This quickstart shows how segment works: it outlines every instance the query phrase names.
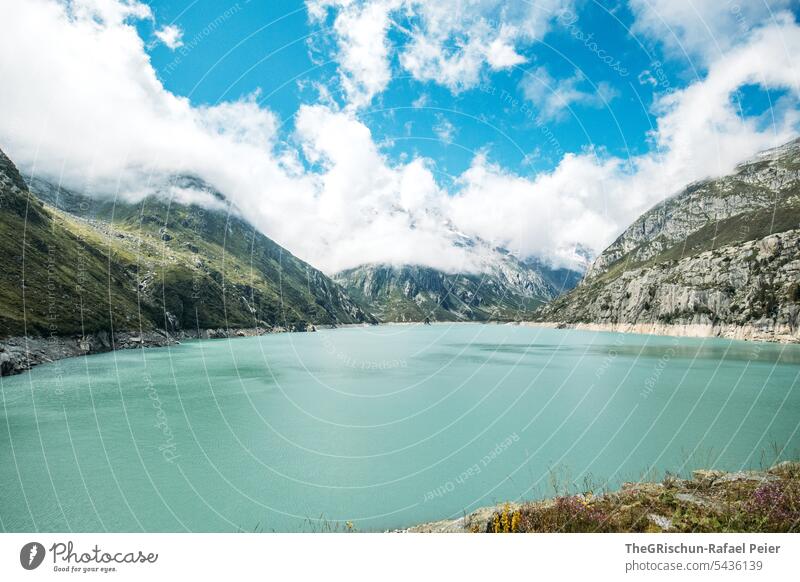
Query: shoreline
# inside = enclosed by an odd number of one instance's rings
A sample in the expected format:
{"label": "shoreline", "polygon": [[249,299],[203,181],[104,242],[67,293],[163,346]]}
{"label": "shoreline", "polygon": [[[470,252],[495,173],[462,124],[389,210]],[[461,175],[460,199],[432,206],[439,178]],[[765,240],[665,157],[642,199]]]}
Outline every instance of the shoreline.
{"label": "shoreline", "polygon": [[[121,331],[115,333],[113,340],[107,331],[96,332],[85,336],[14,336],[0,339],[0,377],[23,373],[38,365],[64,359],[125,349],[160,347],[179,344],[182,340],[226,339],[240,337],[251,337],[283,333],[306,333],[326,329],[350,328],[380,326],[405,326],[424,325],[423,322],[381,322],[377,323],[358,323],[309,325],[306,330],[293,330],[280,327],[268,328],[252,328],[185,330],[174,332],[155,330],[140,332]],[[666,337],[709,338],[713,337],[741,341],[793,344],[800,343],[800,330],[780,329],[765,329],[752,326],[697,324],[624,324],[515,321],[461,321],[457,322],[431,322],[432,325],[475,324],[498,325],[553,329],[572,329],[586,331],[651,335]]]}
{"label": "shoreline", "polygon": [[[113,351],[141,348],[155,348],[177,345],[186,340],[230,339],[240,337],[252,337],[286,333],[311,333],[321,330],[342,329],[379,326],[391,326],[424,325],[420,322],[401,322],[321,324],[311,324],[305,329],[289,329],[278,326],[270,328],[211,328],[198,330],[181,330],[177,332],[171,332],[161,329],[140,332],[120,331],[114,333],[113,343],[110,333],[106,331],[96,332],[86,335],[24,336],[13,336],[0,338],[0,377],[10,376],[26,372],[39,365],[76,357],[106,353]],[[432,325],[460,323],[486,323],[484,322],[432,322]]]}
{"label": "shoreline", "polygon": [[625,482],[616,490],[595,494],[591,492],[557,495],[545,499],[522,502],[509,502],[479,508],[459,518],[428,522],[386,533],[609,533],[714,532],[731,525],[738,532],[789,531],[797,527],[798,514],[793,495],[800,481],[800,461],[782,461],[767,469],[728,471],[698,469],[686,480],[669,474],[660,482]]}
{"label": "shoreline", "polygon": [[322,325],[318,326],[310,325],[304,330],[293,330],[280,327],[268,328],[212,328],[199,330],[181,330],[177,332],[169,332],[162,329],[138,332],[121,331],[111,334],[106,331],[95,332],[84,336],[79,335],[35,336],[14,336],[0,339],[0,376],[10,376],[26,372],[38,365],[50,363],[69,358],[105,353],[118,350],[165,347],[171,345],[177,345],[186,340],[227,339],[241,337],[252,337],[282,333],[307,333],[322,329],[341,327],[347,325],[359,326],[363,324],[344,324],[340,326]]}
{"label": "shoreline", "polygon": [[536,327],[552,329],[573,329],[583,331],[587,331],[651,335],[666,337],[709,338],[717,338],[744,341],[778,343],[786,344],[793,343],[800,343],[800,329],[793,330],[786,326],[766,328],[749,325],[743,325],[727,324],[723,325],[705,324],[624,323],[572,323],[552,321],[520,321],[509,324],[524,327]]}

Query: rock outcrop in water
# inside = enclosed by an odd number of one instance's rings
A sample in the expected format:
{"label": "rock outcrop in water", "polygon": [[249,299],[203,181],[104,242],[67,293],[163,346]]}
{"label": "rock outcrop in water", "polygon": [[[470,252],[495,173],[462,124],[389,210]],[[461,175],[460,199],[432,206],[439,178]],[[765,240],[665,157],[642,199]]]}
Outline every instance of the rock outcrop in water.
{"label": "rock outcrop in water", "polygon": [[649,333],[704,336],[711,335],[744,339],[800,341],[800,165],[800,139],[763,153],[738,167],[732,175],[695,184],[644,214],[595,260],[580,286],[539,310],[533,319],[551,325]]}

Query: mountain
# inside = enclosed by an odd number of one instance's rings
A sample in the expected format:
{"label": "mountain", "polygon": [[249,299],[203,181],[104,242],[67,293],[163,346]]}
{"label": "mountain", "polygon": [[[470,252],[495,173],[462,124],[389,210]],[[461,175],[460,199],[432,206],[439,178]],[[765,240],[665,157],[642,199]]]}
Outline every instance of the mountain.
{"label": "mountain", "polygon": [[553,269],[536,260],[522,261],[504,249],[494,247],[481,239],[469,237],[447,226],[454,244],[466,248],[479,267],[475,272],[449,273],[429,267],[416,265],[364,265],[335,274],[334,279],[344,287],[350,295],[365,305],[382,321],[460,321],[517,320],[526,318],[536,308],[577,284],[581,274],[568,269]]}
{"label": "mountain", "polygon": [[799,340],[798,325],[800,302],[800,139],[762,153],[739,165],[731,175],[695,183],[642,215],[596,258],[579,287],[537,311],[535,320],[651,332],[785,340]]}
{"label": "mountain", "polygon": [[[372,322],[376,320],[333,281],[250,226],[218,191],[194,177],[174,178],[165,190],[136,203],[97,199],[36,179],[27,184],[9,158],[0,151],[0,237],[3,247],[0,264],[4,276],[0,291],[0,337],[77,337],[88,343],[85,351],[110,348],[119,338],[194,335],[226,336],[230,330],[255,330],[248,333],[276,330],[304,330],[316,324]],[[208,197],[211,207],[176,202],[188,190]]]}
{"label": "mountain", "polygon": [[573,289],[580,283],[591,264],[591,253],[580,245],[578,245],[575,250],[574,260],[571,267],[554,267],[543,261],[537,258],[529,258],[522,261],[522,263],[525,267],[538,273],[544,280],[555,292],[554,297],[559,296]]}

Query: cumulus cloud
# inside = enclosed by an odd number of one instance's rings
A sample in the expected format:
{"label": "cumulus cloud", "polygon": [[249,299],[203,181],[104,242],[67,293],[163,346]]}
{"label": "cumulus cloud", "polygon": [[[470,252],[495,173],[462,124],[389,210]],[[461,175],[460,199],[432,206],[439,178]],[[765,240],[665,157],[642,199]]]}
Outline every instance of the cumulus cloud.
{"label": "cumulus cloud", "polygon": [[174,50],[184,45],[182,40],[183,32],[177,25],[166,25],[153,32],[157,39],[170,49]]}
{"label": "cumulus cloud", "polygon": [[636,34],[644,34],[661,42],[672,56],[693,61],[700,67],[721,56],[730,48],[747,36],[750,32],[791,5],[793,0],[722,1],[716,0],[696,0],[686,1],[664,0],[630,0],[629,5],[635,17],[635,22],[632,31]]}
{"label": "cumulus cloud", "polygon": [[486,51],[486,59],[489,66],[494,70],[501,70],[525,63],[527,59],[523,56],[517,53],[513,45],[500,38],[496,38],[490,42]]}
{"label": "cumulus cloud", "polygon": [[[607,107],[610,101],[614,99],[618,93],[611,85],[603,81],[593,86],[588,81],[580,72],[569,78],[557,80],[552,77],[545,67],[539,67],[527,72],[519,84],[524,96],[539,110],[538,116],[543,121],[557,121],[566,118],[573,105],[582,105],[597,108]],[[579,88],[583,85],[590,85],[586,90]]]}
{"label": "cumulus cloud", "polygon": [[[374,97],[386,88],[391,78],[391,58],[396,53],[402,68],[418,80],[437,82],[456,92],[475,87],[484,68],[494,71],[506,69],[527,61],[518,50],[543,37],[565,4],[564,0],[540,0],[536,2],[505,2],[501,0],[445,0],[434,2],[419,0],[306,0],[312,20],[323,22],[330,12],[335,14],[334,26],[342,84],[350,105],[355,108],[369,104]],[[391,28],[404,35],[407,41],[401,47],[391,47],[387,34]]]}
{"label": "cumulus cloud", "polygon": [[[132,19],[150,15],[126,2],[115,12],[107,3],[96,10],[84,1],[70,5],[50,0],[26,0],[0,6],[0,52],[19,56],[2,62],[0,101],[0,143],[26,173],[60,180],[64,185],[101,196],[141,197],[160,187],[176,174],[198,175],[225,193],[257,227],[293,252],[329,272],[367,262],[424,262],[446,270],[475,269],[464,250],[454,247],[440,227],[444,217],[432,211],[445,196],[436,183],[429,161],[418,158],[394,166],[382,155],[368,127],[349,112],[322,105],[302,106],[297,115],[295,136],[277,135],[278,121],[273,113],[257,103],[258,94],[213,106],[196,106],[166,90],[156,76]],[[50,41],[44,46],[29,30],[37,30]],[[307,170],[301,159],[312,161],[315,170]],[[182,201],[192,193],[181,191]]]}
{"label": "cumulus cloud", "polygon": [[455,92],[477,86],[483,66],[487,65],[493,70],[505,69],[522,63],[526,60],[518,51],[518,47],[523,47],[544,36],[564,2],[546,0],[534,3],[523,2],[510,3],[499,0],[482,0],[476,1],[449,0],[440,2],[410,2],[408,9],[413,12],[412,23],[408,31],[410,42],[400,51],[400,61],[403,67],[418,80],[438,82]]}
{"label": "cumulus cloud", "polygon": [[316,206],[313,217],[306,217],[305,227],[309,253],[329,271],[352,267],[365,263],[415,264],[421,263],[450,272],[473,271],[479,268],[478,259],[460,247],[453,245],[452,232],[448,230],[441,206],[447,195],[437,184],[429,161],[418,157],[406,163],[392,165],[379,150],[368,128],[350,113],[334,111],[325,106],[302,106],[296,120],[296,136],[307,159],[321,166],[321,170],[313,175],[316,194]]}
{"label": "cumulus cloud", "polygon": [[129,18],[144,19],[153,19],[153,13],[147,4],[138,0],[73,0],[69,5],[69,10],[76,19],[83,20],[89,18],[94,19],[99,23],[117,23]]}
{"label": "cumulus cloud", "polygon": [[[300,106],[292,135],[285,135],[283,122],[259,103],[258,94],[212,106],[197,106],[165,89],[153,69],[133,19],[153,18],[146,6],[132,1],[110,0],[23,0],[0,3],[0,53],[16,55],[0,64],[3,89],[0,93],[0,144],[27,173],[63,180],[65,185],[101,195],[142,196],[177,174],[198,175],[224,192],[258,228],[297,255],[329,272],[371,262],[424,264],[449,271],[478,270],[480,261],[453,240],[454,229],[502,244],[523,255],[539,255],[562,265],[569,262],[577,242],[599,251],[640,212],[691,180],[729,171],[735,163],[761,149],[789,140],[796,130],[798,88],[794,56],[800,53],[800,29],[789,14],[782,14],[773,24],[753,31],[745,41],[709,63],[707,76],[658,100],[653,153],[625,159],[588,151],[566,155],[554,170],[534,176],[519,175],[478,154],[449,192],[437,183],[434,162],[419,156],[390,161],[354,108],[339,109],[332,103]],[[786,90],[789,103],[768,127],[759,118],[739,118],[731,97],[739,87],[752,84]],[[181,191],[182,201],[193,194]]]}
{"label": "cumulus cloud", "polygon": [[351,2],[347,0],[315,0],[308,3],[309,15],[316,20],[324,19],[328,7],[335,7],[339,10],[333,28],[336,38],[342,86],[350,104],[357,108],[368,104],[374,96],[384,90],[391,78],[389,55],[390,48],[387,34],[390,23],[390,13],[401,5],[400,0],[382,0],[374,2]]}
{"label": "cumulus cloud", "polygon": [[[643,211],[693,181],[730,172],[737,163],[761,150],[781,144],[796,136],[800,116],[796,106],[800,93],[795,58],[800,50],[800,29],[788,13],[783,13],[774,24],[755,30],[747,41],[710,63],[708,75],[685,88],[662,96],[656,104],[657,126],[652,135],[654,146],[652,153],[624,158],[605,156],[593,150],[579,154],[567,154],[555,169],[530,179],[516,175],[479,157],[461,178],[461,190],[449,202],[449,212],[458,226],[466,232],[492,239],[522,253],[549,256],[557,262],[569,260],[577,240],[597,253]],[[744,84],[786,90],[793,105],[768,112],[771,123],[766,125],[757,117],[741,117],[731,97]]]}
{"label": "cumulus cloud", "polygon": [[[145,13],[130,3],[119,4],[127,10],[111,10],[107,3],[92,11],[87,1],[67,4],[45,0],[29,0],[0,4],[0,51],[17,56],[2,63],[3,89],[0,93],[0,109],[7,113],[0,117],[0,139],[4,148],[30,173],[60,178],[69,186],[99,193],[141,194],[148,186],[176,173],[195,173],[215,185],[246,207],[258,207],[264,183],[278,192],[295,191],[292,202],[299,210],[312,199],[313,191],[305,179],[294,176],[290,157],[277,146],[275,115],[256,104],[255,96],[214,106],[198,107],[164,89],[150,63],[142,40],[130,20]],[[39,41],[43,36],[50,40],[45,45]],[[263,185],[255,190],[255,181]]]}

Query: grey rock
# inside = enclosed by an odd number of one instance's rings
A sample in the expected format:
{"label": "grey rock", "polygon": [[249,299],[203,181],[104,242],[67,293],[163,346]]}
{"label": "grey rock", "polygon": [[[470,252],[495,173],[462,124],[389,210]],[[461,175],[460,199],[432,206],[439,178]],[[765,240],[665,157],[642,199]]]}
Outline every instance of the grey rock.
{"label": "grey rock", "polygon": [[[490,519],[494,516],[495,513],[503,511],[507,507],[510,511],[514,511],[522,507],[516,503],[509,503],[500,505],[484,507],[478,509],[464,516],[454,519],[449,519],[417,525],[404,530],[405,533],[461,533],[484,532]],[[539,502],[545,504],[552,504],[552,501]]]}
{"label": "grey rock", "polygon": [[721,510],[722,508],[718,503],[691,493],[677,493],[674,497],[678,500],[688,504],[710,509],[717,511]]}
{"label": "grey rock", "polygon": [[644,214],[595,260],[581,284],[567,295],[558,298],[535,313],[534,319],[560,326],[670,335],[715,336],[744,339],[800,342],[800,166],[800,139],[762,154],[740,166],[735,174],[693,185]]}
{"label": "grey rock", "polygon": [[709,487],[726,473],[722,471],[716,470],[696,470],[692,472],[692,480],[702,487]]}
{"label": "grey rock", "polygon": [[759,483],[775,482],[780,479],[774,475],[766,473],[753,471],[738,471],[736,472],[727,473],[716,481],[717,484],[722,483],[749,481]]}
{"label": "grey rock", "polygon": [[652,513],[647,515],[648,520],[660,528],[664,531],[668,531],[672,529],[673,525],[672,520],[667,517]]}
{"label": "grey rock", "polygon": [[750,211],[772,207],[775,203],[775,192],[789,192],[795,187],[800,176],[800,170],[794,163],[800,154],[800,138],[777,148],[763,152],[753,159],[740,165],[734,174],[722,178],[705,180],[688,186],[685,190],[657,205],[639,218],[613,243],[597,258],[587,272],[586,279],[590,280],[606,272],[610,266],[623,257],[635,251],[635,259],[642,261],[657,255],[663,249],[682,240],[711,222],[718,221]]}
{"label": "grey rock", "polygon": [[800,462],[794,461],[783,461],[772,466],[768,471],[770,474],[775,475],[783,476],[800,475]]}
{"label": "grey rock", "polygon": [[181,330],[175,333],[164,330],[147,331],[142,333],[116,332],[112,338],[106,330],[83,336],[25,337],[16,337],[4,338],[0,343],[0,375],[4,376],[22,373],[37,365],[67,358],[107,352],[120,349],[129,349],[159,347],[179,344],[181,339],[217,339],[235,337],[250,337],[285,331],[283,328],[268,329],[264,327],[235,329]]}

